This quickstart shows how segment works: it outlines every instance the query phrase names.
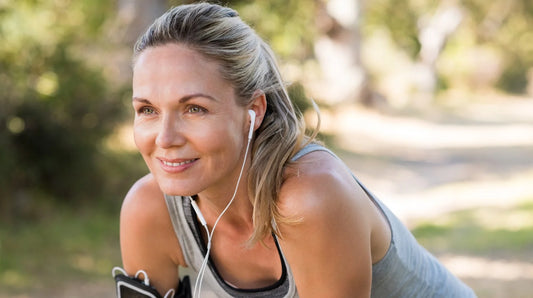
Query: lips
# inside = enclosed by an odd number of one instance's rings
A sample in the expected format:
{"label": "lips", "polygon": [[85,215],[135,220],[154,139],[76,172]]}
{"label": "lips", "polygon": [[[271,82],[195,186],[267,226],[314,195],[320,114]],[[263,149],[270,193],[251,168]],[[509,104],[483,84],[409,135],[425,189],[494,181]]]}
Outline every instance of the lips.
{"label": "lips", "polygon": [[188,159],[165,159],[159,158],[160,163],[163,170],[170,173],[179,173],[184,171],[190,167],[194,164],[194,162],[198,160],[198,158]]}

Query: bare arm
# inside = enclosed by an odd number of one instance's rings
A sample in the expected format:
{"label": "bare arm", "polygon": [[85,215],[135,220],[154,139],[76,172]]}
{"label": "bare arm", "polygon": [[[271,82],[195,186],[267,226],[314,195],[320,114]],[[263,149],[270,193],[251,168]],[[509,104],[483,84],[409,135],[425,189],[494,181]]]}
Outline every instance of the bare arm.
{"label": "bare arm", "polygon": [[170,289],[177,289],[179,279],[177,267],[184,263],[179,243],[174,233],[163,195],[151,175],[147,175],[136,183],[130,190],[125,199],[121,210],[120,223],[120,236],[122,259],[124,268],[129,275],[134,275],[137,271],[142,269],[148,274],[151,284],[163,295]]}
{"label": "bare arm", "polygon": [[283,215],[301,219],[300,223],[280,225],[282,247],[293,272],[300,297],[369,297],[372,279],[371,234],[371,223],[368,200],[362,191],[341,166],[322,153],[315,162],[312,157],[303,156],[303,166],[299,168],[298,174],[287,179],[280,195],[280,210]]}

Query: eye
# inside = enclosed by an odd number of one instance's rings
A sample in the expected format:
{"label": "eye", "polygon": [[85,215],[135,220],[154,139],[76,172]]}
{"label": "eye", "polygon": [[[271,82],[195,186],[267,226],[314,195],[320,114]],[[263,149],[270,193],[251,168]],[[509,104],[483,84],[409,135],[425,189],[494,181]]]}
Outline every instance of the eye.
{"label": "eye", "polygon": [[149,116],[155,114],[156,112],[154,108],[146,106],[144,106],[139,109],[138,110],[138,114],[143,115]]}
{"label": "eye", "polygon": [[206,109],[203,108],[199,106],[195,105],[192,105],[187,108],[187,112],[190,113],[194,114],[206,112]]}

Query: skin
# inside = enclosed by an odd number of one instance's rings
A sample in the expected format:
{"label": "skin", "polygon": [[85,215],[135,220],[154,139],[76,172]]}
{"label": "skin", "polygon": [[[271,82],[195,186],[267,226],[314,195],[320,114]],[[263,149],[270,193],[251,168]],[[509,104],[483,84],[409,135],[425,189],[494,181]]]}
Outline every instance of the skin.
{"label": "skin", "polygon": [[[162,294],[178,286],[178,266],[186,266],[180,246],[173,229],[163,195],[198,195],[197,201],[210,230],[220,213],[231,199],[243,161],[250,121],[247,110],[252,108],[256,113],[255,130],[261,125],[267,106],[265,96],[258,92],[248,106],[238,106],[233,86],[219,75],[217,63],[182,45],[168,44],[145,50],[138,58],[134,66],[133,89],[133,106],[136,112],[134,127],[135,142],[151,173],[135,183],[126,196],[121,212],[121,246],[124,269],[131,275],[141,268],[147,272],[154,287]],[[313,152],[303,157],[285,171],[285,180],[282,186],[279,199],[280,212],[284,215],[302,219],[298,224],[279,224],[283,238],[279,240],[292,271],[300,297],[369,297],[371,284],[371,266],[384,256],[390,244],[390,230],[383,216],[355,182],[343,164],[325,152]],[[244,182],[250,163],[249,157],[234,201],[217,226],[212,245],[211,255],[223,279],[240,288],[258,288],[273,284],[282,276],[281,261],[271,235],[250,248],[243,245],[253,232],[252,216],[253,208]]]}

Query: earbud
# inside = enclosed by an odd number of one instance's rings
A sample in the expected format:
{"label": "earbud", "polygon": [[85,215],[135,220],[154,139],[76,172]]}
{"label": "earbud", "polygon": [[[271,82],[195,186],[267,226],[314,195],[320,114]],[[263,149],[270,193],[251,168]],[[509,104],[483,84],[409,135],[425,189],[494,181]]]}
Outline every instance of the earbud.
{"label": "earbud", "polygon": [[251,118],[250,124],[250,128],[249,132],[248,139],[251,139],[253,134],[255,123],[255,118],[256,116],[255,111],[254,111],[250,109],[248,112]]}

